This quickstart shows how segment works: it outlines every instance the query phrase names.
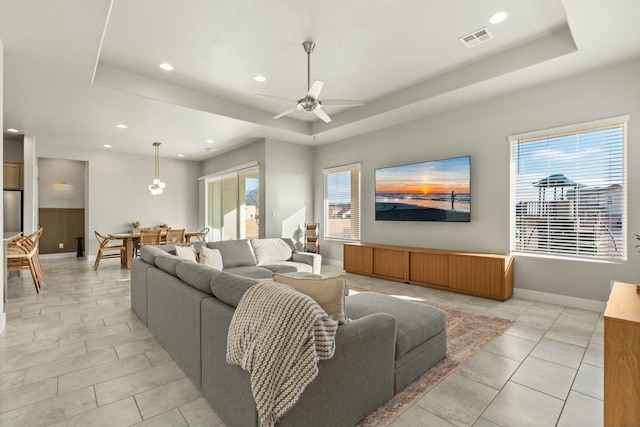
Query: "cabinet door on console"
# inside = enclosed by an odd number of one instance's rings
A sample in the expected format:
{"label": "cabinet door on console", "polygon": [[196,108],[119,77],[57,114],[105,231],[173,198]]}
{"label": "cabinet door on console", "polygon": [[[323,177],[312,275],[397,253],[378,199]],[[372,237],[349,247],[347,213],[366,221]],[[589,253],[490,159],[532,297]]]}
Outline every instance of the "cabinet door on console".
{"label": "cabinet door on console", "polygon": [[449,286],[449,255],[443,254],[426,253],[418,252],[409,252],[410,259],[409,266],[410,266],[409,279],[412,282],[444,286]]}
{"label": "cabinet door on console", "polygon": [[398,279],[402,281],[406,281],[407,261],[407,251],[403,250],[380,248],[375,247],[373,254],[373,271],[375,275]]}
{"label": "cabinet door on console", "polygon": [[343,261],[345,270],[349,272],[368,274],[373,274],[373,248],[364,246],[344,244],[344,257]]}
{"label": "cabinet door on console", "polygon": [[499,258],[491,258],[471,256],[468,255],[462,256],[453,255],[449,257],[449,277],[450,281],[449,285],[451,288],[474,292],[475,294],[489,295],[499,297],[503,297],[503,291],[504,283],[503,279],[504,271],[504,260]]}

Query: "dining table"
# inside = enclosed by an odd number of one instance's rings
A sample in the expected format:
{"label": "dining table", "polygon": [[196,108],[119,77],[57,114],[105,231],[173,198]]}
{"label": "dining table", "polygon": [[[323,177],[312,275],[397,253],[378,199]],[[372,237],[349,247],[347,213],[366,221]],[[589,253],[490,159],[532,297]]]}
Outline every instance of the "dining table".
{"label": "dining table", "polygon": [[[125,233],[110,233],[109,236],[114,239],[123,241],[125,249],[125,253],[121,260],[121,264],[122,268],[131,269],[132,261],[134,254],[134,249],[137,245],[140,237],[140,233],[134,233],[129,232]],[[192,237],[198,237],[201,233],[197,231],[192,232],[185,232],[185,239],[188,243]],[[166,232],[163,231],[161,234],[161,239]]]}

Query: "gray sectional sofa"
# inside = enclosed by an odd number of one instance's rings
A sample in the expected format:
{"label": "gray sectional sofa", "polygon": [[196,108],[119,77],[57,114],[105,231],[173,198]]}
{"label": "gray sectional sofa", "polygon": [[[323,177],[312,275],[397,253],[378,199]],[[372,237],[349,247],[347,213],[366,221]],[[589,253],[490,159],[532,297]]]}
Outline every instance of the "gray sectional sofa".
{"label": "gray sectional sofa", "polygon": [[[242,243],[210,242],[206,246],[220,248],[224,263],[223,272],[171,255],[172,247],[142,247],[140,258],[133,260],[131,301],[133,309],[197,387],[228,427],[253,427],[259,425],[248,372],[226,362],[227,333],[235,308],[245,291],[261,280],[246,276],[265,274],[261,269],[283,273],[294,272],[319,273],[318,256],[310,257],[300,254],[294,259],[294,250],[285,260],[286,251],[277,256],[258,249],[254,252],[255,264],[247,256],[240,265],[230,257],[243,253],[246,243],[252,249],[268,247],[283,249],[282,243],[291,244],[284,238],[277,242],[261,239],[268,242],[246,241]],[[446,356],[446,314],[438,309],[373,293],[360,293],[346,298],[346,313],[353,320],[339,326],[336,336],[336,351],[331,359],[319,362],[319,374],[306,389],[294,407],[277,422],[278,427],[297,426],[324,427],[353,426],[440,360]]]}

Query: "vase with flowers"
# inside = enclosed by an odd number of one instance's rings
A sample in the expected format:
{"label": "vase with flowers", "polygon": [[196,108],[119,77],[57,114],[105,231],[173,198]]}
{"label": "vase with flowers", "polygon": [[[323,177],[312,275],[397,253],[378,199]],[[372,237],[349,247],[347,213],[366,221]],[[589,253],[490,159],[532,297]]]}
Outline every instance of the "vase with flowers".
{"label": "vase with flowers", "polygon": [[141,223],[139,221],[135,221],[131,223],[132,227],[132,231],[135,235],[136,234],[140,232],[140,227]]}

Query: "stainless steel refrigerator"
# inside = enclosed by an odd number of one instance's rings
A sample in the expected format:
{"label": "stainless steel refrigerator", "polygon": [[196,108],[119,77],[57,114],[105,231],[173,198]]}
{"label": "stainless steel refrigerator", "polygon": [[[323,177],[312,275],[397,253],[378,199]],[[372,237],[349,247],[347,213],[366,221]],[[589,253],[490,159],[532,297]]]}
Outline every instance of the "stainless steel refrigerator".
{"label": "stainless steel refrigerator", "polygon": [[23,203],[21,190],[3,190],[3,214],[4,232],[23,231],[22,224],[22,209]]}

